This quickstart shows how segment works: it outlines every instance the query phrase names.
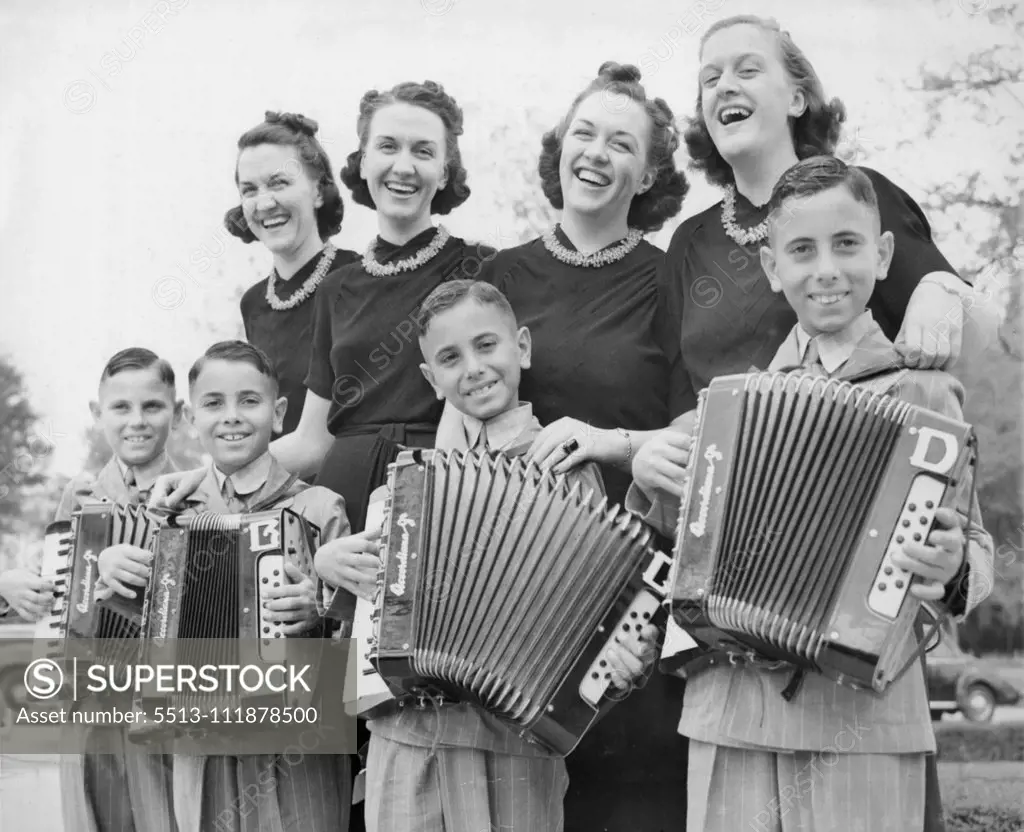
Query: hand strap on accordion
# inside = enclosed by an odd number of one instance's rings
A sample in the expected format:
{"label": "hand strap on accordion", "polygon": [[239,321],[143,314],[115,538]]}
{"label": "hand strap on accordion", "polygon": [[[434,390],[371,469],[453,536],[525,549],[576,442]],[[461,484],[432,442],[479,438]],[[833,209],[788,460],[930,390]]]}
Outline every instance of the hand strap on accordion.
{"label": "hand strap on accordion", "polygon": [[899,681],[908,670],[916,663],[923,660],[923,655],[929,650],[929,645],[933,638],[941,639],[942,628],[949,617],[948,610],[941,612],[926,604],[922,604],[920,609],[932,622],[931,629],[919,637],[917,646],[903,666],[892,678],[890,685],[894,684]]}

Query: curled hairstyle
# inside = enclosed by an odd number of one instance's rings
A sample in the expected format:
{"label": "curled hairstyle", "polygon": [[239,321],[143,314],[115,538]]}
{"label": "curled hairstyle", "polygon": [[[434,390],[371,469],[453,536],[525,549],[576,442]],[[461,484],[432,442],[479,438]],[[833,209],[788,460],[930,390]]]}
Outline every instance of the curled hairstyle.
{"label": "curled hairstyle", "polygon": [[601,65],[597,76],[576,98],[560,123],[544,135],[538,169],[544,194],[553,207],[560,210],[564,207],[559,171],[563,140],[580,103],[595,92],[604,95],[623,95],[642,106],[650,119],[651,127],[647,164],[657,170],[654,182],[646,192],[635,195],[631,202],[627,217],[628,226],[647,232],[659,230],[666,220],[678,214],[689,187],[685,174],[675,168],[674,155],[679,146],[679,136],[671,109],[662,98],[649,98],[640,82],[641,73],[635,66],[618,64],[610,61]]}
{"label": "curled hairstyle", "polygon": [[238,340],[228,340],[215,343],[209,347],[202,356],[195,361],[188,374],[188,382],[190,390],[195,383],[207,362],[217,360],[249,364],[274,383],[275,390],[279,384],[278,375],[272,363],[268,357],[261,349],[250,343]]}
{"label": "curled hairstyle", "polygon": [[509,319],[513,328],[517,327],[517,320],[511,305],[504,294],[494,286],[483,281],[461,279],[443,282],[434,289],[422,303],[415,316],[419,338],[425,337],[434,318],[464,302],[473,301],[482,305],[495,307]]}
{"label": "curled hairstyle", "polygon": [[[323,241],[339,232],[343,220],[344,208],[339,188],[334,178],[329,157],[317,138],[318,123],[300,114],[282,113],[267,111],[263,122],[242,134],[238,141],[239,154],[245,149],[267,144],[294,147],[307,175],[318,187],[323,203],[315,212],[319,236]],[[245,219],[240,205],[229,210],[225,215],[224,222],[228,231],[247,244],[257,240]],[[235,181],[237,186],[238,176],[236,163]]]}
{"label": "curled hairstyle", "polygon": [[467,173],[462,163],[458,140],[463,131],[463,112],[453,97],[446,93],[441,85],[429,80],[422,83],[403,82],[386,91],[370,90],[361,99],[357,127],[359,149],[350,154],[340,174],[341,181],[350,189],[355,203],[376,210],[367,182],[360,176],[360,163],[368,141],[373,117],[379,110],[397,103],[403,103],[422,108],[438,116],[444,125],[446,138],[445,149],[446,186],[435,193],[430,206],[431,214],[446,215],[466,201],[470,195],[470,189],[466,183]]}
{"label": "curled hairstyle", "polygon": [[775,185],[770,200],[770,216],[773,223],[783,220],[786,202],[792,199],[807,198],[838,187],[845,187],[856,202],[869,206],[876,217],[880,218],[876,192],[868,176],[858,168],[849,166],[835,156],[816,156],[804,159],[787,170]]}
{"label": "curled hairstyle", "polygon": [[[735,25],[752,25],[772,34],[777,42],[782,64],[790,81],[804,93],[805,111],[795,119],[790,119],[790,129],[796,156],[800,159],[833,153],[837,145],[846,116],[845,105],[837,98],[826,100],[823,86],[813,66],[788,33],[782,30],[774,19],[748,15],[738,15],[718,21],[708,28],[701,40],[701,55],[709,38],[719,31]],[[702,171],[710,183],[723,187],[735,183],[733,170],[715,146],[704,119],[702,107],[703,91],[699,82],[695,115],[684,132],[684,138],[691,161],[691,169]]]}
{"label": "curled hairstyle", "polygon": [[134,347],[122,350],[111,357],[105,366],[101,375],[100,384],[112,377],[125,371],[155,369],[160,380],[174,391],[175,385],[175,374],[169,362],[150,350],[145,348]]}

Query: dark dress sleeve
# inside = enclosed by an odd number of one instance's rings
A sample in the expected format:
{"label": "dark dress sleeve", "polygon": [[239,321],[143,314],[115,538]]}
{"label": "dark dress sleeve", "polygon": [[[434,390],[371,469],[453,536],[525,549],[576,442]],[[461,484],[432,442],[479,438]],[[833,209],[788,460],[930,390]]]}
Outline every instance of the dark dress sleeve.
{"label": "dark dress sleeve", "polygon": [[891,231],[895,242],[893,259],[886,279],[878,283],[868,306],[888,338],[894,341],[900,330],[909,301],[923,276],[936,271],[958,274],[935,245],[927,218],[918,204],[904,191],[881,174],[869,168],[860,168],[871,180],[876,192],[883,231]]}
{"label": "dark dress sleeve", "polygon": [[332,325],[332,307],[337,293],[338,273],[329,275],[315,295],[315,304],[313,316],[313,328],[309,367],[305,381],[305,385],[309,391],[326,400],[331,401],[334,382],[334,372],[331,363],[331,351],[333,342]]}
{"label": "dark dress sleeve", "polygon": [[251,323],[251,313],[249,300],[251,288],[242,297],[240,301],[240,309],[246,341],[251,342],[252,340]]}
{"label": "dark dress sleeve", "polygon": [[655,337],[669,361],[669,414],[672,419],[696,408],[696,395],[682,355],[680,334],[679,330],[682,319],[682,308],[681,281],[673,273],[673,267],[668,257],[663,257],[658,269],[658,306],[655,318]]}

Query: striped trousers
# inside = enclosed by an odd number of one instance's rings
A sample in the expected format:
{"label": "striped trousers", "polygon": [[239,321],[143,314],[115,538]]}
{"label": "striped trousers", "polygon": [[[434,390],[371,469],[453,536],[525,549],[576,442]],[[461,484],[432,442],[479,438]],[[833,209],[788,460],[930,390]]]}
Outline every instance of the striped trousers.
{"label": "striped trousers", "polygon": [[441,747],[432,752],[427,748],[409,745],[373,735],[369,748],[366,790],[366,824],[368,832],[560,832],[563,828],[563,800],[569,784],[563,759],[554,757],[533,757],[502,754],[469,748]]}
{"label": "striped trousers", "polygon": [[925,754],[840,754],[833,752],[776,752],[769,750],[724,747],[691,740],[689,758],[687,832],[921,832],[924,828],[925,784]]}
{"label": "striped trousers", "polygon": [[171,762],[170,756],[138,752],[127,740],[122,728],[99,728],[92,731],[105,733],[104,746],[119,748],[115,753],[91,753],[62,755],[60,761],[61,806],[64,828],[76,832],[176,832],[173,810]]}

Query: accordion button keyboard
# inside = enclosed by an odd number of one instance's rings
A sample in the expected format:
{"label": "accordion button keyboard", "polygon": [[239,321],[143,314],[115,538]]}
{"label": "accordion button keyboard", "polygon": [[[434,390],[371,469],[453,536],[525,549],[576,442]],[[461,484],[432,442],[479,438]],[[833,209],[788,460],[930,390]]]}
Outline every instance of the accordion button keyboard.
{"label": "accordion button keyboard", "polygon": [[73,544],[73,535],[69,524],[62,524],[61,528],[45,535],[43,556],[40,566],[40,574],[44,579],[48,578],[54,583],[54,601],[49,614],[40,619],[35,626],[34,639],[56,640],[65,607],[65,599],[68,588],[69,567]]}
{"label": "accordion button keyboard", "polygon": [[286,655],[283,640],[283,624],[268,619],[268,611],[264,605],[266,591],[281,585],[283,578],[284,556],[280,554],[266,554],[260,556],[257,562],[257,584],[260,594],[258,607],[260,640],[259,651],[261,659],[265,661],[284,661]]}
{"label": "accordion button keyboard", "polygon": [[[605,652],[617,637],[613,635],[601,650],[583,678],[579,688],[580,697],[593,707],[598,708],[607,695],[611,686],[610,672],[606,670],[607,663],[604,658]],[[614,632],[635,630],[640,631],[657,611],[660,603],[657,597],[648,591],[640,591],[635,597],[620,620],[620,625],[614,628]]]}
{"label": "accordion button keyboard", "polygon": [[[894,553],[901,550],[904,537],[894,532],[873,583],[868,599],[868,605],[871,610],[889,619],[895,619],[899,613],[909,588],[908,572],[896,566],[891,560]],[[941,501],[946,487],[942,482],[927,475],[920,475],[912,482],[899,524],[902,528],[910,527],[915,520],[922,526],[931,527],[937,504]],[[898,576],[891,584],[883,579],[894,574]],[[914,533],[913,540],[918,541],[923,539],[922,533]]]}

